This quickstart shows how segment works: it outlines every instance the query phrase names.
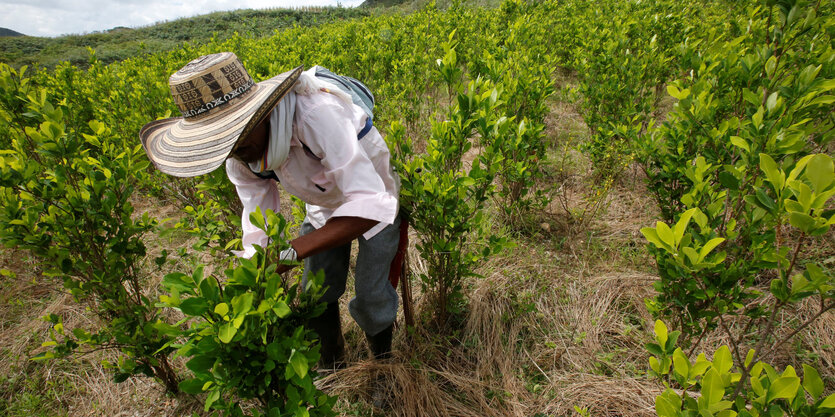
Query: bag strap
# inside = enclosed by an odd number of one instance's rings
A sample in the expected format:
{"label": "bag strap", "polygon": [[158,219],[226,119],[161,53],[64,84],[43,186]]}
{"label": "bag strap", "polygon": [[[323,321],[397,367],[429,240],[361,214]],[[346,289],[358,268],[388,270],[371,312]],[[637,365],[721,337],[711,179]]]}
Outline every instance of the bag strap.
{"label": "bag strap", "polygon": [[260,178],[265,179],[273,179],[278,182],[280,182],[277,176],[274,171],[256,172],[255,172],[251,170],[251,172]]}

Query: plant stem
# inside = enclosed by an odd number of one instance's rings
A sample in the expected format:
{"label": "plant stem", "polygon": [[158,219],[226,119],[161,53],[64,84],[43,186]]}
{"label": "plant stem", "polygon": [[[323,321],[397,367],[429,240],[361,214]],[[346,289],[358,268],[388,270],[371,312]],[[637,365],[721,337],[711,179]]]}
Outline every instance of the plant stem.
{"label": "plant stem", "polygon": [[749,317],[749,320],[744,329],[739,335],[739,337],[736,341],[737,345],[741,345],[743,340],[753,325],[755,321],[759,321],[760,320],[753,318],[755,317]]}
{"label": "plant stem", "polygon": [[739,381],[730,399],[733,402],[738,396],[748,376],[758,357],[761,350],[764,345],[767,338],[773,331],[775,319],[777,314],[780,309],[781,305],[780,301],[775,299],[774,306],[772,310],[772,313],[768,321],[765,331],[761,333],[761,338],[756,346],[751,360],[747,367],[743,365],[743,371]]}
{"label": "plant stem", "polygon": [[171,366],[168,360],[168,356],[165,354],[160,354],[156,356],[160,366],[152,366],[156,377],[157,376],[161,380],[168,391],[173,394],[179,393],[179,382],[176,371]]}
{"label": "plant stem", "polygon": [[788,280],[795,265],[801,248],[804,240],[806,236],[804,232],[798,241],[794,251],[792,259],[785,274],[784,279]]}
{"label": "plant stem", "polygon": [[825,313],[830,310],[835,309],[835,302],[831,303],[831,304],[821,307],[821,310],[812,317],[806,321],[784,338],[778,342],[773,345],[763,356],[766,356],[772,354],[781,346],[791,339],[801,331],[807,327]]}
{"label": "plant stem", "polygon": [[744,365],[744,361],[740,354],[737,342],[734,338],[730,328],[726,325],[722,314],[720,314],[719,319],[720,325],[725,332],[729,337],[730,343],[737,361],[740,365]]}
{"label": "plant stem", "polygon": [[696,342],[689,350],[687,354],[688,357],[691,357],[692,355],[701,343],[704,337],[708,331],[708,327],[706,326],[705,326]]}

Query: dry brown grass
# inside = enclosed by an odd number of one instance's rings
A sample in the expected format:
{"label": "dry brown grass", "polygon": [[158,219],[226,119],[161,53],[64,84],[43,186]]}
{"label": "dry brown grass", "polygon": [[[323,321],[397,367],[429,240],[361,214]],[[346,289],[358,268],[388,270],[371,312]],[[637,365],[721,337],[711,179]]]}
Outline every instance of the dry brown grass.
{"label": "dry brown grass", "polygon": [[[636,404],[646,411],[653,397],[646,394],[658,391],[656,384],[629,376],[647,360],[641,348],[644,337],[636,323],[649,316],[643,304],[652,278],[643,273],[628,271],[590,276],[553,248],[544,247],[530,248],[524,243],[509,253],[491,260],[482,269],[488,273],[470,288],[468,313],[462,328],[450,337],[440,337],[427,327],[420,327],[411,334],[402,330],[395,333],[395,359],[384,365],[365,360],[365,344],[354,324],[344,314],[351,353],[348,368],[329,375],[320,382],[321,387],[341,398],[341,406],[346,410],[369,402],[371,378],[379,372],[387,376],[393,394],[387,416],[503,416],[572,415],[574,405],[605,413],[618,411],[623,415],[646,415],[645,411],[635,414],[627,411]],[[567,390],[583,391],[583,395],[563,395]],[[415,295],[420,307],[423,299],[420,293]]]}
{"label": "dry brown grass", "polygon": [[659,385],[649,382],[644,378],[612,378],[596,375],[577,373],[561,375],[559,379],[555,380],[551,388],[555,395],[554,400],[545,404],[542,413],[549,416],[574,416],[578,415],[574,410],[574,406],[587,410],[593,416],[629,417],[648,416],[655,416],[654,405],[654,398],[663,391]]}
{"label": "dry brown grass", "polygon": [[[830,311],[822,316],[810,326],[809,330],[803,334],[804,343],[812,348],[819,358],[820,367],[825,369],[830,377],[830,381],[835,381],[835,313]],[[807,317],[810,313],[805,308],[801,310],[800,317]],[[830,386],[835,385],[835,382],[831,382]]]}
{"label": "dry brown grass", "polygon": [[159,384],[148,378],[133,378],[116,385],[112,380],[112,372],[91,360],[94,359],[104,359],[115,360],[115,355],[106,353],[97,355],[79,369],[66,374],[80,395],[69,396],[67,403],[68,415],[82,417],[107,416],[143,417],[191,415],[194,411],[202,411],[202,404],[196,399],[184,395],[177,398],[166,396]]}
{"label": "dry brown grass", "polygon": [[[0,372],[4,373],[13,368],[9,360],[25,357],[27,349],[47,325],[39,320],[41,311],[55,309],[50,285],[41,278],[37,277],[38,269],[35,261],[28,258],[25,253],[13,250],[0,251],[0,264],[4,270],[10,271],[13,275],[0,278],[0,323],[0,346],[5,354],[0,357]],[[36,344],[41,344],[39,339]]]}
{"label": "dry brown grass", "polygon": [[[644,337],[636,323],[649,316],[643,305],[652,278],[637,272],[623,272],[590,277],[560,262],[557,252],[519,247],[511,253],[488,262],[483,269],[491,272],[473,286],[468,294],[469,310],[463,327],[451,337],[439,337],[428,328],[415,328],[415,334],[399,331],[395,340],[395,357],[390,363],[380,364],[364,360],[364,343],[359,340],[349,341],[353,351],[348,367],[329,375],[319,383],[323,389],[340,396],[344,408],[368,402],[371,378],[379,372],[387,376],[393,394],[387,416],[503,416],[572,415],[574,404],[595,411],[594,415],[647,415],[658,388],[656,384],[631,376],[647,359],[641,347]],[[348,334],[357,331],[349,321]]]}
{"label": "dry brown grass", "polygon": [[[477,382],[446,370],[436,369],[426,366],[418,368],[394,359],[392,363],[385,364],[369,362],[363,362],[331,374],[320,381],[321,387],[332,394],[339,396],[341,400],[350,403],[370,402],[370,380],[377,375],[384,375],[390,394],[389,399],[390,415],[414,417],[431,416],[462,416],[473,417],[492,415],[486,407],[480,410],[474,409],[473,405],[462,402],[460,397],[469,398],[473,393],[466,393],[477,388]],[[461,395],[456,395],[449,388],[462,388]]]}

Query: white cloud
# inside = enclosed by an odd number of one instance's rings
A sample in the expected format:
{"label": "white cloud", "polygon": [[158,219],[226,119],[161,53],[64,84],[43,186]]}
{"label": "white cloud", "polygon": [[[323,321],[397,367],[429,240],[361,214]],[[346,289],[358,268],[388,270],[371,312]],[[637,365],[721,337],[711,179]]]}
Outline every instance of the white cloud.
{"label": "white cloud", "polygon": [[340,4],[345,7],[359,6],[363,0],[195,0],[190,1],[172,0],[165,1],[161,0],[0,0],[0,6],[4,11],[0,16],[0,26],[31,36],[56,36],[64,34],[75,34],[106,30],[119,26],[133,27],[149,25],[156,22],[226,10],[286,7],[324,6]]}

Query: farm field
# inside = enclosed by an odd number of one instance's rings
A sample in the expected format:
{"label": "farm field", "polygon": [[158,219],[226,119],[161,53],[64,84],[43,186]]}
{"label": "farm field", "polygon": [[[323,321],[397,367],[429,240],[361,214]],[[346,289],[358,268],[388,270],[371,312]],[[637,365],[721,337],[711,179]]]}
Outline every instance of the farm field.
{"label": "farm field", "polygon": [[[712,2],[581,0],[531,2],[507,0],[495,8],[428,3],[409,13],[388,13],[277,31],[270,38],[234,35],[105,64],[91,55],[88,69],[65,64],[35,71],[0,65],[0,239],[5,245],[0,254],[0,416],[350,415],[433,416],[827,416],[835,413],[835,170],[835,4],[831,1]],[[240,247],[240,204],[222,169],[197,178],[173,179],[151,168],[136,134],[145,122],[177,114],[167,87],[167,76],[200,54],[233,51],[257,81],[299,65],[320,65],[367,82],[377,99],[374,122],[386,138],[402,183],[401,206],[411,219],[409,263],[415,325],[407,326],[401,309],[392,360],[370,361],[364,336],[342,306],[349,366],[313,379],[318,354],[301,325],[317,307],[294,286],[294,277],[273,275],[264,259],[284,245],[280,230],[296,235],[304,206],[283,194],[281,220],[268,216],[276,240],[255,263],[240,262],[229,251]],[[373,408],[370,382],[381,375],[388,388],[386,409]],[[246,349],[253,361],[232,362],[233,352]]]}

